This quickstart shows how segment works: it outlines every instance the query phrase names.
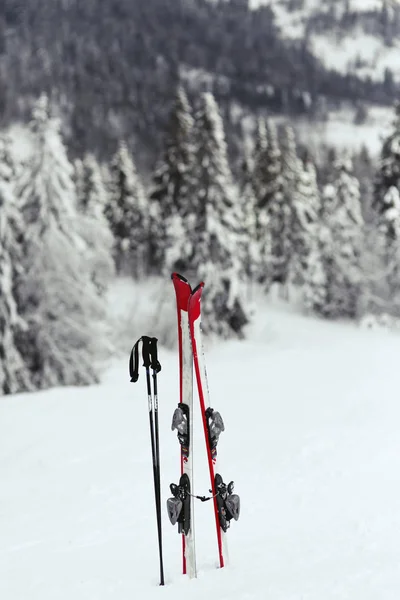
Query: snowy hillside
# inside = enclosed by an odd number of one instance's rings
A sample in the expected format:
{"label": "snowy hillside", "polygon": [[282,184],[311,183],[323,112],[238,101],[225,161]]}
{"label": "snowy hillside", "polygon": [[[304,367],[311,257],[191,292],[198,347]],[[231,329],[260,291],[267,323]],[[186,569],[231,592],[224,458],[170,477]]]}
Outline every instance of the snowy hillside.
{"label": "snowy hillside", "polygon": [[[398,81],[400,77],[400,33],[398,17],[395,12],[399,10],[399,3],[395,0],[385,3],[386,12],[383,17],[384,0],[305,0],[301,2],[290,2],[286,0],[250,0],[250,5],[254,8],[264,4],[271,5],[275,14],[276,22],[284,38],[293,39],[303,39],[307,31],[311,48],[316,56],[329,68],[344,74],[353,73],[362,78],[369,77],[373,80],[383,80],[386,68],[390,70]],[[384,26],[385,18],[391,27],[390,41],[385,37]],[[348,11],[349,19],[345,19],[346,11]]]}
{"label": "snowy hillside", "polygon": [[[332,324],[296,316],[282,308],[263,305],[247,342],[222,343],[206,349],[212,404],[223,413],[226,429],[218,443],[225,478],[234,480],[242,501],[242,515],[229,532],[231,567],[218,571],[215,567],[217,556],[210,502],[197,506],[196,521],[199,579],[190,581],[180,575],[180,539],[163,513],[167,588],[158,588],[156,539],[145,384],[143,376],[135,386],[129,383],[126,355],[106,372],[101,385],[80,389],[61,389],[35,394],[0,398],[0,597],[5,600],[122,600],[162,598],[175,599],[189,593],[192,600],[208,598],[247,600],[397,600],[400,586],[398,559],[400,553],[398,500],[400,488],[399,404],[398,400],[400,336],[386,332],[363,330],[344,324]],[[161,350],[160,357],[163,367],[159,380],[160,392],[163,505],[169,493],[168,484],[177,480],[179,469],[179,445],[169,426],[178,396],[176,352]],[[197,412],[196,447],[196,492],[208,492],[206,457]],[[157,326],[150,333],[158,335]]]}

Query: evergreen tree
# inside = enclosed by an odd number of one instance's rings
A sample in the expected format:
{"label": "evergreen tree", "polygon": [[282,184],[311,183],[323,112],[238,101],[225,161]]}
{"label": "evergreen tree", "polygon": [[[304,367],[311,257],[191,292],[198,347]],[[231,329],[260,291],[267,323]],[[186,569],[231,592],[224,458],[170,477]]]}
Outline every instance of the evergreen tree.
{"label": "evergreen tree", "polygon": [[382,261],[382,269],[385,275],[383,279],[386,284],[385,297],[385,301],[390,311],[394,309],[398,311],[400,307],[400,193],[397,187],[391,186],[383,198],[383,206],[378,225],[377,245]]}
{"label": "evergreen tree", "polygon": [[194,169],[195,186],[192,197],[192,213],[186,216],[185,229],[190,232],[193,245],[190,263],[197,279],[202,279],[208,284],[205,292],[204,307],[205,328],[225,337],[235,334],[242,335],[242,330],[248,319],[242,303],[240,291],[244,275],[243,270],[241,209],[229,166],[222,120],[214,97],[209,92],[201,96],[201,104],[196,116],[196,163]]}
{"label": "evergreen tree", "polygon": [[257,202],[258,228],[258,238],[265,249],[263,253],[264,267],[264,273],[262,280],[284,284],[287,279],[289,244],[290,208],[285,202],[284,187],[282,172],[282,157],[278,144],[276,128],[272,121],[267,121],[266,128],[267,145],[256,158],[255,173],[255,187]]}
{"label": "evergreen tree", "polygon": [[152,239],[154,268],[157,258],[159,273],[165,268],[173,269],[177,266],[170,263],[175,257],[180,256],[181,268],[185,267],[185,257],[181,254],[185,247],[185,238],[189,233],[184,231],[184,226],[179,217],[185,218],[191,211],[189,191],[194,161],[193,134],[193,119],[190,106],[185,92],[182,87],[178,87],[169,120],[165,141],[165,150],[153,176],[153,185],[150,198],[159,204],[159,211],[154,207],[153,214],[159,213],[159,227],[156,238]]}
{"label": "evergreen tree", "polygon": [[253,155],[253,184],[255,196],[257,201],[257,205],[259,205],[264,195],[264,191],[265,185],[264,181],[265,177],[265,155],[268,144],[266,126],[265,120],[262,118],[258,118],[256,125]]}
{"label": "evergreen tree", "polygon": [[250,163],[249,157],[245,157],[242,166],[242,174],[240,192],[240,198],[242,206],[242,213],[243,245],[244,269],[247,276],[250,280],[255,280],[259,278],[260,274],[261,265],[260,246],[257,240],[256,197],[255,196],[253,182],[253,172]]}
{"label": "evergreen tree", "polygon": [[360,183],[360,194],[362,211],[364,219],[366,223],[374,223],[375,219],[374,211],[372,207],[373,193],[373,178],[376,167],[367,147],[363,145],[360,151],[355,153],[353,157],[354,173]]}
{"label": "evergreen tree", "polygon": [[374,207],[379,219],[379,215],[386,210],[384,199],[389,189],[394,187],[400,190],[400,101],[395,105],[395,118],[393,124],[393,131],[385,140],[383,144],[378,171],[375,181],[374,190]]}
{"label": "evergreen tree", "polygon": [[358,181],[352,174],[352,166],[350,161],[346,160],[336,164],[336,178],[333,184],[327,185],[324,190],[322,208],[322,230],[319,238],[322,242],[321,254],[326,286],[326,301],[322,314],[331,318],[344,317],[356,317],[364,284],[362,270],[361,259],[363,236],[363,228]]}
{"label": "evergreen tree", "polygon": [[282,161],[281,159],[282,169],[283,185],[286,202],[290,204],[294,191],[295,191],[299,175],[299,164],[298,160],[295,136],[293,128],[289,125],[285,125],[282,134],[281,147]]}
{"label": "evergreen tree", "polygon": [[303,303],[307,311],[311,311],[321,315],[326,316],[326,310],[328,299],[328,280],[325,260],[326,254],[326,247],[329,241],[326,228],[318,222],[315,232],[316,236],[313,241],[310,251],[307,257],[307,266],[305,273],[303,287]]}
{"label": "evergreen tree", "polygon": [[95,218],[102,218],[105,209],[107,196],[105,187],[102,179],[100,167],[95,157],[92,153],[87,153],[83,160],[83,177],[81,195],[78,199],[79,202],[78,207],[79,212],[85,215],[89,215]]}
{"label": "evergreen tree", "polygon": [[16,168],[12,154],[11,147],[11,138],[4,132],[0,134],[0,181],[13,184],[15,179],[16,173]]}
{"label": "evergreen tree", "polygon": [[9,187],[4,182],[0,182],[0,320],[0,394],[15,393],[31,389],[30,374],[25,365],[22,357],[18,349],[18,339],[20,332],[26,330],[26,324],[20,315],[14,296],[14,289],[16,276],[21,274],[21,247],[20,242],[23,226],[20,215]]}
{"label": "evergreen tree", "polygon": [[100,167],[94,155],[88,152],[84,158],[81,166],[77,163],[75,172],[78,186],[75,190],[77,195],[77,204],[79,215],[77,228],[80,235],[85,242],[85,249],[86,257],[92,273],[92,279],[99,293],[103,294],[114,271],[112,256],[113,239],[105,213],[107,198],[107,192],[103,182]]}
{"label": "evergreen tree", "polygon": [[125,143],[122,141],[111,163],[110,170],[109,195],[105,213],[114,237],[114,256],[117,272],[123,272],[132,274],[137,278],[143,276],[148,268],[148,239],[149,219],[148,210],[144,189],[139,179],[133,160]]}
{"label": "evergreen tree", "polygon": [[78,210],[84,207],[86,202],[85,199],[85,170],[82,159],[76,158],[73,163],[73,180],[75,187],[76,203]]}
{"label": "evergreen tree", "polygon": [[[310,160],[303,166],[301,161],[297,159],[297,173],[293,172],[293,187],[287,203],[291,202],[291,208],[290,253],[289,270],[291,282],[297,285],[302,285],[306,281],[310,281],[309,276],[306,272],[311,266],[317,264],[316,251],[318,223],[320,218],[321,206],[320,197],[316,180],[316,169]],[[315,287],[315,272],[310,279]]]}
{"label": "evergreen tree", "polygon": [[84,244],[77,231],[78,220],[74,185],[72,179],[72,166],[68,161],[59,130],[59,122],[50,116],[47,98],[44,94],[34,107],[31,125],[34,146],[32,154],[17,182],[16,193],[23,216],[22,264],[23,270],[16,282],[16,297],[19,310],[28,327],[19,337],[18,348],[28,367],[32,382],[37,389],[62,384],[71,385],[91,383],[97,379],[94,364],[101,343],[94,320],[104,314],[97,298],[85,260]]}
{"label": "evergreen tree", "polygon": [[255,201],[255,214],[256,218],[255,229],[255,237],[257,244],[259,255],[259,267],[257,273],[257,277],[258,281],[269,284],[272,278],[271,257],[271,238],[269,226],[270,221],[268,205],[264,201],[267,185],[266,166],[268,147],[266,124],[264,119],[259,118],[257,122],[253,155],[253,167],[252,178]]}

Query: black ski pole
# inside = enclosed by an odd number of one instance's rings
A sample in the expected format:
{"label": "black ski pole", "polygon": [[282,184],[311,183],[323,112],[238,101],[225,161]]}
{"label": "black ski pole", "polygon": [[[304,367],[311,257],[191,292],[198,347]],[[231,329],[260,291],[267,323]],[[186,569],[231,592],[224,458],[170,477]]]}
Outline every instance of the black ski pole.
{"label": "black ski pole", "polygon": [[[159,447],[158,422],[158,396],[156,396],[157,386],[155,381],[155,401],[153,405],[153,400],[151,386],[150,369],[151,365],[155,374],[161,370],[161,366],[158,361],[157,356],[157,339],[146,336],[142,336],[136,343],[131,352],[129,366],[131,382],[136,382],[139,377],[139,343],[142,342],[142,351],[143,365],[146,370],[146,378],[148,401],[149,420],[152,456],[154,486],[159,549],[160,567],[160,585],[164,585],[164,575],[162,545],[161,510],[160,490],[161,486],[160,481]],[[155,354],[155,360],[152,358]],[[157,428],[154,424],[157,423]]]}
{"label": "black ski pole", "polygon": [[150,347],[150,353],[153,382],[154,402],[154,425],[155,445],[157,481],[158,482],[157,495],[157,521],[159,545],[160,575],[161,585],[164,585],[163,563],[162,548],[162,533],[161,510],[161,485],[160,481],[161,477],[160,464],[159,433],[158,400],[157,374],[161,371],[161,366],[158,360],[157,342],[157,338],[151,338]]}

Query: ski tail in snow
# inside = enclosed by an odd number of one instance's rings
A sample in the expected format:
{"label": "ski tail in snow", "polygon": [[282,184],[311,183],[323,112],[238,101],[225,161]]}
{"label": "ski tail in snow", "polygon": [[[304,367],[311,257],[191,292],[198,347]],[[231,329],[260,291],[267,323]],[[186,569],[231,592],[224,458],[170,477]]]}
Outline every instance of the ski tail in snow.
{"label": "ski tail in snow", "polygon": [[172,430],[176,429],[181,451],[181,477],[178,485],[170,484],[172,496],[167,502],[168,514],[172,524],[178,523],[178,530],[182,535],[182,571],[190,577],[196,577],[195,537],[194,528],[193,511],[194,498],[192,494],[193,486],[193,359],[189,327],[188,312],[188,305],[192,290],[190,285],[186,279],[177,273],[173,273],[171,277],[175,288],[178,326],[179,374],[180,399],[173,415]]}

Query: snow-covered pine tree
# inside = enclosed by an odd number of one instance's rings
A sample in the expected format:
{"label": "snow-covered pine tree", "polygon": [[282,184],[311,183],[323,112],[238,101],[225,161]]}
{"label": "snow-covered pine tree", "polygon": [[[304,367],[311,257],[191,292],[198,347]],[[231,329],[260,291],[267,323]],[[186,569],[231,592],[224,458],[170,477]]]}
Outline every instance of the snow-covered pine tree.
{"label": "snow-covered pine tree", "polygon": [[285,252],[288,262],[288,270],[287,274],[285,296],[289,299],[291,284],[301,283],[301,279],[298,278],[300,267],[304,258],[304,254],[301,250],[302,243],[300,241],[303,217],[309,207],[304,206],[304,211],[302,208],[302,196],[306,190],[298,189],[299,193],[296,195],[297,188],[302,186],[302,175],[305,180],[302,164],[297,157],[297,152],[295,134],[293,128],[287,123],[283,128],[281,139],[281,159],[284,205],[287,211],[286,228],[286,248]]}
{"label": "snow-covered pine tree", "polygon": [[77,232],[78,216],[76,210],[75,188],[72,179],[72,166],[68,160],[61,136],[58,120],[51,118],[47,97],[43,94],[34,107],[31,125],[34,147],[26,166],[17,181],[16,194],[23,218],[22,263],[23,270],[16,282],[16,295],[17,305],[22,317],[27,322],[27,328],[19,337],[17,347],[29,370],[34,388],[44,388],[61,384],[72,385],[93,383],[97,379],[95,361],[102,344],[96,323],[103,315],[103,306],[98,299],[85,258],[85,244]]}
{"label": "snow-covered pine tree", "polygon": [[78,209],[81,214],[90,215],[97,218],[102,216],[105,209],[107,196],[105,187],[102,179],[100,167],[95,156],[91,153],[87,153],[84,157],[83,162],[83,188],[81,192],[82,196],[76,200],[79,200]]}
{"label": "snow-covered pine tree", "polygon": [[395,104],[395,117],[393,123],[393,129],[391,133],[385,140],[383,144],[378,171],[375,179],[373,205],[377,215],[377,221],[382,212],[386,211],[384,199],[389,189],[394,187],[400,190],[400,101]]}
{"label": "snow-covered pine tree", "polygon": [[264,195],[265,181],[265,155],[268,145],[265,119],[259,117],[257,120],[254,139],[253,160],[253,166],[252,175],[254,192],[258,206]]}
{"label": "snow-covered pine tree", "polygon": [[290,209],[285,200],[282,172],[282,160],[281,153],[278,143],[276,127],[270,119],[266,123],[266,147],[263,141],[262,126],[258,135],[260,142],[260,152],[255,155],[254,186],[257,204],[258,238],[261,248],[264,265],[261,282],[286,284],[289,253],[289,241]]}
{"label": "snow-covered pine tree", "polygon": [[388,189],[384,197],[382,209],[378,224],[377,245],[382,262],[382,270],[384,275],[380,282],[386,284],[386,289],[379,288],[379,292],[384,294],[384,301],[388,311],[395,312],[398,316],[400,308],[400,193],[397,187],[393,186]]}
{"label": "snow-covered pine tree", "polygon": [[181,219],[186,217],[191,211],[190,205],[189,188],[194,189],[191,183],[192,171],[194,162],[193,131],[193,120],[191,108],[184,90],[180,85],[177,90],[171,111],[165,139],[165,145],[163,154],[155,171],[150,197],[158,206],[152,209],[153,220],[158,215],[157,235],[151,239],[153,270],[160,272],[173,269],[186,270],[190,244],[188,244],[188,234]]}
{"label": "snow-covered pine tree", "polygon": [[85,251],[87,263],[91,264],[92,278],[99,293],[104,294],[114,270],[114,266],[112,257],[113,239],[109,224],[104,213],[107,199],[107,192],[103,182],[100,167],[94,155],[87,152],[82,162],[82,167],[78,163],[75,167],[77,202],[79,217],[77,228],[80,235],[85,242]]}
{"label": "snow-covered pine tree", "polygon": [[361,262],[364,227],[361,211],[359,188],[358,180],[352,175],[352,166],[350,160],[345,159],[338,162],[336,166],[336,177],[333,183],[327,185],[324,189],[322,200],[322,229],[319,237],[322,242],[321,254],[326,287],[326,301],[321,314],[330,318],[347,317],[353,318],[357,316],[362,293],[365,282]]}
{"label": "snow-covered pine tree", "polygon": [[11,148],[12,144],[11,140],[9,136],[5,131],[0,134],[0,181],[7,182],[5,183],[13,184],[15,179],[16,173],[16,168],[12,154]]}
{"label": "snow-covered pine tree", "polygon": [[143,277],[148,270],[149,209],[143,186],[139,179],[133,159],[126,144],[121,142],[117,151],[111,162],[110,169],[109,194],[105,211],[114,239],[114,256],[117,272],[133,275],[137,279]]}
{"label": "snow-covered pine tree", "polygon": [[85,205],[85,171],[82,159],[78,158],[73,161],[73,180],[75,187],[75,193],[77,206],[78,210]]}
{"label": "snow-covered pine tree", "polygon": [[268,144],[266,126],[264,118],[258,118],[256,128],[253,155],[253,162],[252,181],[255,200],[256,232],[256,239],[259,256],[259,263],[256,275],[257,281],[266,284],[268,287],[272,280],[271,237],[269,226],[270,219],[268,206],[263,201],[266,191],[266,184],[267,186],[265,165],[267,158],[267,152]]}
{"label": "snow-covered pine tree", "polygon": [[27,325],[20,315],[14,296],[14,288],[17,275],[22,276],[21,255],[21,239],[23,228],[22,220],[12,195],[10,186],[2,181],[0,185],[0,320],[0,395],[30,390],[32,388],[29,371],[26,367],[16,344],[21,331],[26,331]]}
{"label": "snow-covered pine tree", "polygon": [[194,186],[192,194],[191,211],[187,221],[193,244],[193,252],[190,263],[195,280],[203,279],[207,285],[204,297],[203,309],[206,330],[214,332],[223,337],[228,337],[234,334],[242,336],[244,327],[248,319],[241,295],[241,282],[244,276],[242,247],[242,213],[237,193],[229,166],[223,124],[216,101],[211,93],[206,93],[201,96],[201,103],[195,121],[196,162],[194,169]]}
{"label": "snow-covered pine tree", "polygon": [[299,175],[299,160],[298,160],[295,134],[293,129],[288,123],[283,127],[281,141],[281,155],[282,173],[284,194],[287,203],[290,204],[294,192],[296,188]]}
{"label": "snow-covered pine tree", "polygon": [[326,228],[322,223],[317,223],[314,242],[307,257],[307,267],[305,271],[302,292],[304,306],[307,311],[314,312],[323,316],[327,316],[326,312],[328,288],[328,281],[326,263],[325,259],[326,255],[326,246],[329,245],[330,237]]}
{"label": "snow-covered pine tree", "polygon": [[[316,255],[318,243],[318,232],[321,209],[321,201],[316,179],[316,170],[310,159],[304,164],[297,158],[297,173],[292,165],[293,179],[285,190],[287,194],[287,202],[291,209],[289,277],[291,284],[303,286],[306,281],[315,286],[315,273],[310,278],[306,271],[313,265],[313,272],[317,263]],[[318,275],[317,282],[322,279]]]}
{"label": "snow-covered pine tree", "polygon": [[242,221],[243,237],[243,247],[244,268],[247,278],[252,281],[258,280],[260,276],[261,263],[260,248],[257,237],[256,200],[254,191],[253,180],[253,170],[250,163],[250,159],[247,155],[242,162],[241,184],[239,191],[243,217]]}

